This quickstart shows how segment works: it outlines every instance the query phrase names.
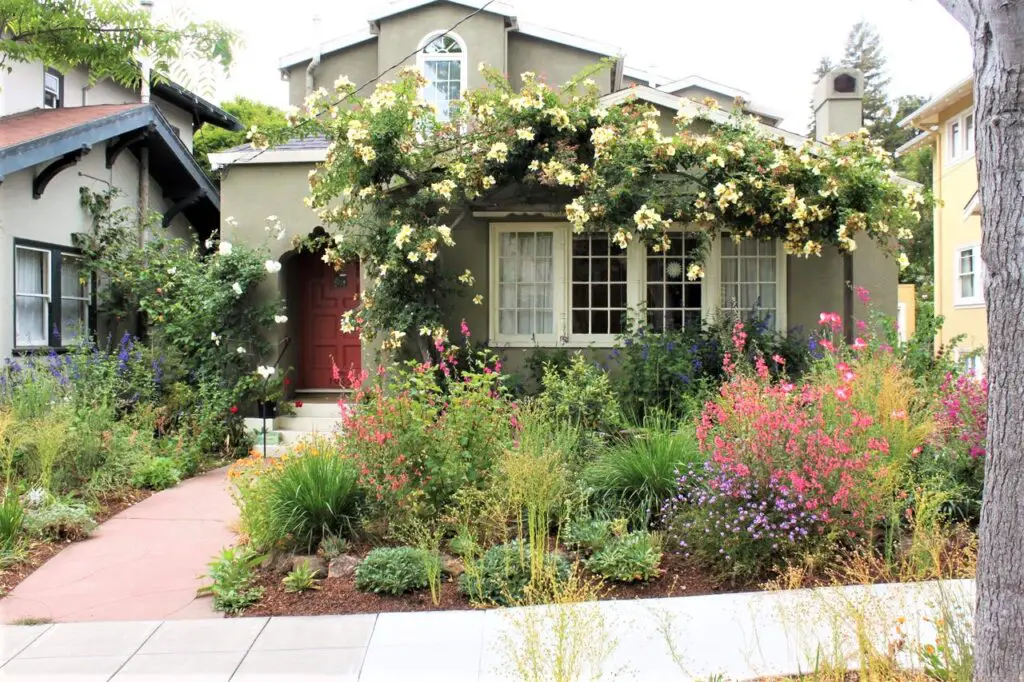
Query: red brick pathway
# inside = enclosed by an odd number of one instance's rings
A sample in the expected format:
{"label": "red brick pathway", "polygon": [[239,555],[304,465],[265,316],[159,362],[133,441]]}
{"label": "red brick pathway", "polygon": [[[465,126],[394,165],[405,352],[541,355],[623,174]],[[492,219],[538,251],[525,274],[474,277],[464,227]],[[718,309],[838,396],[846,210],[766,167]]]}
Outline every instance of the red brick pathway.
{"label": "red brick pathway", "polygon": [[220,549],[235,543],[233,528],[238,518],[228,488],[225,468],[186,481],[175,488],[158,493],[103,523],[88,540],[70,545],[24,580],[0,603],[0,623],[27,618],[45,618],[60,622],[100,620],[156,620],[217,617],[208,597],[196,598],[208,562]]}

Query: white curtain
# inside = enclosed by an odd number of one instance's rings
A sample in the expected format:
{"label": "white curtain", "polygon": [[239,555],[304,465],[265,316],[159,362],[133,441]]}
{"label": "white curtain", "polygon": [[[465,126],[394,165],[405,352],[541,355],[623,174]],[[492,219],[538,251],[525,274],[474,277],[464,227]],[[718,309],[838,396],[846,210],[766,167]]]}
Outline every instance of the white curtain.
{"label": "white curtain", "polygon": [[49,254],[42,251],[16,247],[15,279],[16,287],[16,346],[38,346],[47,344],[48,282],[48,266]]}
{"label": "white curtain", "polygon": [[499,330],[501,334],[516,335],[545,334],[553,333],[554,326],[553,305],[553,233],[538,232],[502,233],[499,240]]}

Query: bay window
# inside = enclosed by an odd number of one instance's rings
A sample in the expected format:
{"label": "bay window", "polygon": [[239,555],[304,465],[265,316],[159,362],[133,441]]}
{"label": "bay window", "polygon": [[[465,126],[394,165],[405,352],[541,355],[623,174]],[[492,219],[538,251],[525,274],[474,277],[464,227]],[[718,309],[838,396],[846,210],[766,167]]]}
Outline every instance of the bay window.
{"label": "bay window", "polygon": [[627,322],[630,311],[645,307],[647,325],[657,333],[700,324],[717,313],[740,318],[755,307],[775,329],[785,330],[785,256],[778,241],[731,240],[727,234],[715,240],[704,264],[705,278],[693,282],[686,277],[699,244],[697,236],[680,229],[672,232],[668,251],[656,251],[635,241],[624,251],[604,233],[574,234],[566,223],[491,223],[490,339],[495,343],[513,346],[550,345],[611,346],[618,336],[629,331]]}
{"label": "bay window", "polygon": [[26,349],[48,347],[59,347],[88,333],[92,319],[92,290],[90,278],[85,270],[82,256],[69,248],[18,240],[14,247],[15,311],[15,347]]}

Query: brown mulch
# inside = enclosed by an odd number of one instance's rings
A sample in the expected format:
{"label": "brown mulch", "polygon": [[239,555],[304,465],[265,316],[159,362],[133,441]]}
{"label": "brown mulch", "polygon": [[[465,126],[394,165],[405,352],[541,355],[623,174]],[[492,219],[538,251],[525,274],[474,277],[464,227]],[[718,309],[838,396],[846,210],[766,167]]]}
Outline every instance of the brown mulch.
{"label": "brown mulch", "polygon": [[[258,603],[245,611],[245,616],[343,615],[347,614],[447,610],[461,610],[481,607],[473,605],[457,590],[457,581],[446,578],[442,584],[440,604],[434,606],[428,589],[398,596],[380,595],[356,590],[353,578],[330,578],[317,582],[320,589],[297,593],[285,592],[282,582],[283,575],[268,568],[258,570],[257,584],[264,589],[264,595]],[[606,589],[601,595],[601,600],[635,599],[691,596],[736,591],[741,588],[718,584],[680,555],[666,554],[662,563],[663,575],[649,582],[629,584],[606,583]]]}
{"label": "brown mulch", "polygon": [[[0,598],[6,595],[42,565],[74,541],[68,540],[33,541],[21,558],[15,562],[0,569]],[[134,489],[101,497],[97,502],[99,509],[93,516],[97,523],[103,523],[127,508],[151,496],[154,491]]]}

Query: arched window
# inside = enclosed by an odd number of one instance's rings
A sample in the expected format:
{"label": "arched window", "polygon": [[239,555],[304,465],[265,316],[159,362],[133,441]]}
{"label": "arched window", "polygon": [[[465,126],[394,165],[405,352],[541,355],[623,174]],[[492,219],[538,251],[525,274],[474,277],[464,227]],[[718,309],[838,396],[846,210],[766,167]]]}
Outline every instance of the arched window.
{"label": "arched window", "polygon": [[439,118],[446,121],[449,116],[450,103],[461,98],[462,94],[466,89],[467,70],[466,65],[467,50],[464,41],[454,33],[432,32],[421,41],[417,62],[428,83],[423,90],[423,96],[426,101],[436,106]]}

